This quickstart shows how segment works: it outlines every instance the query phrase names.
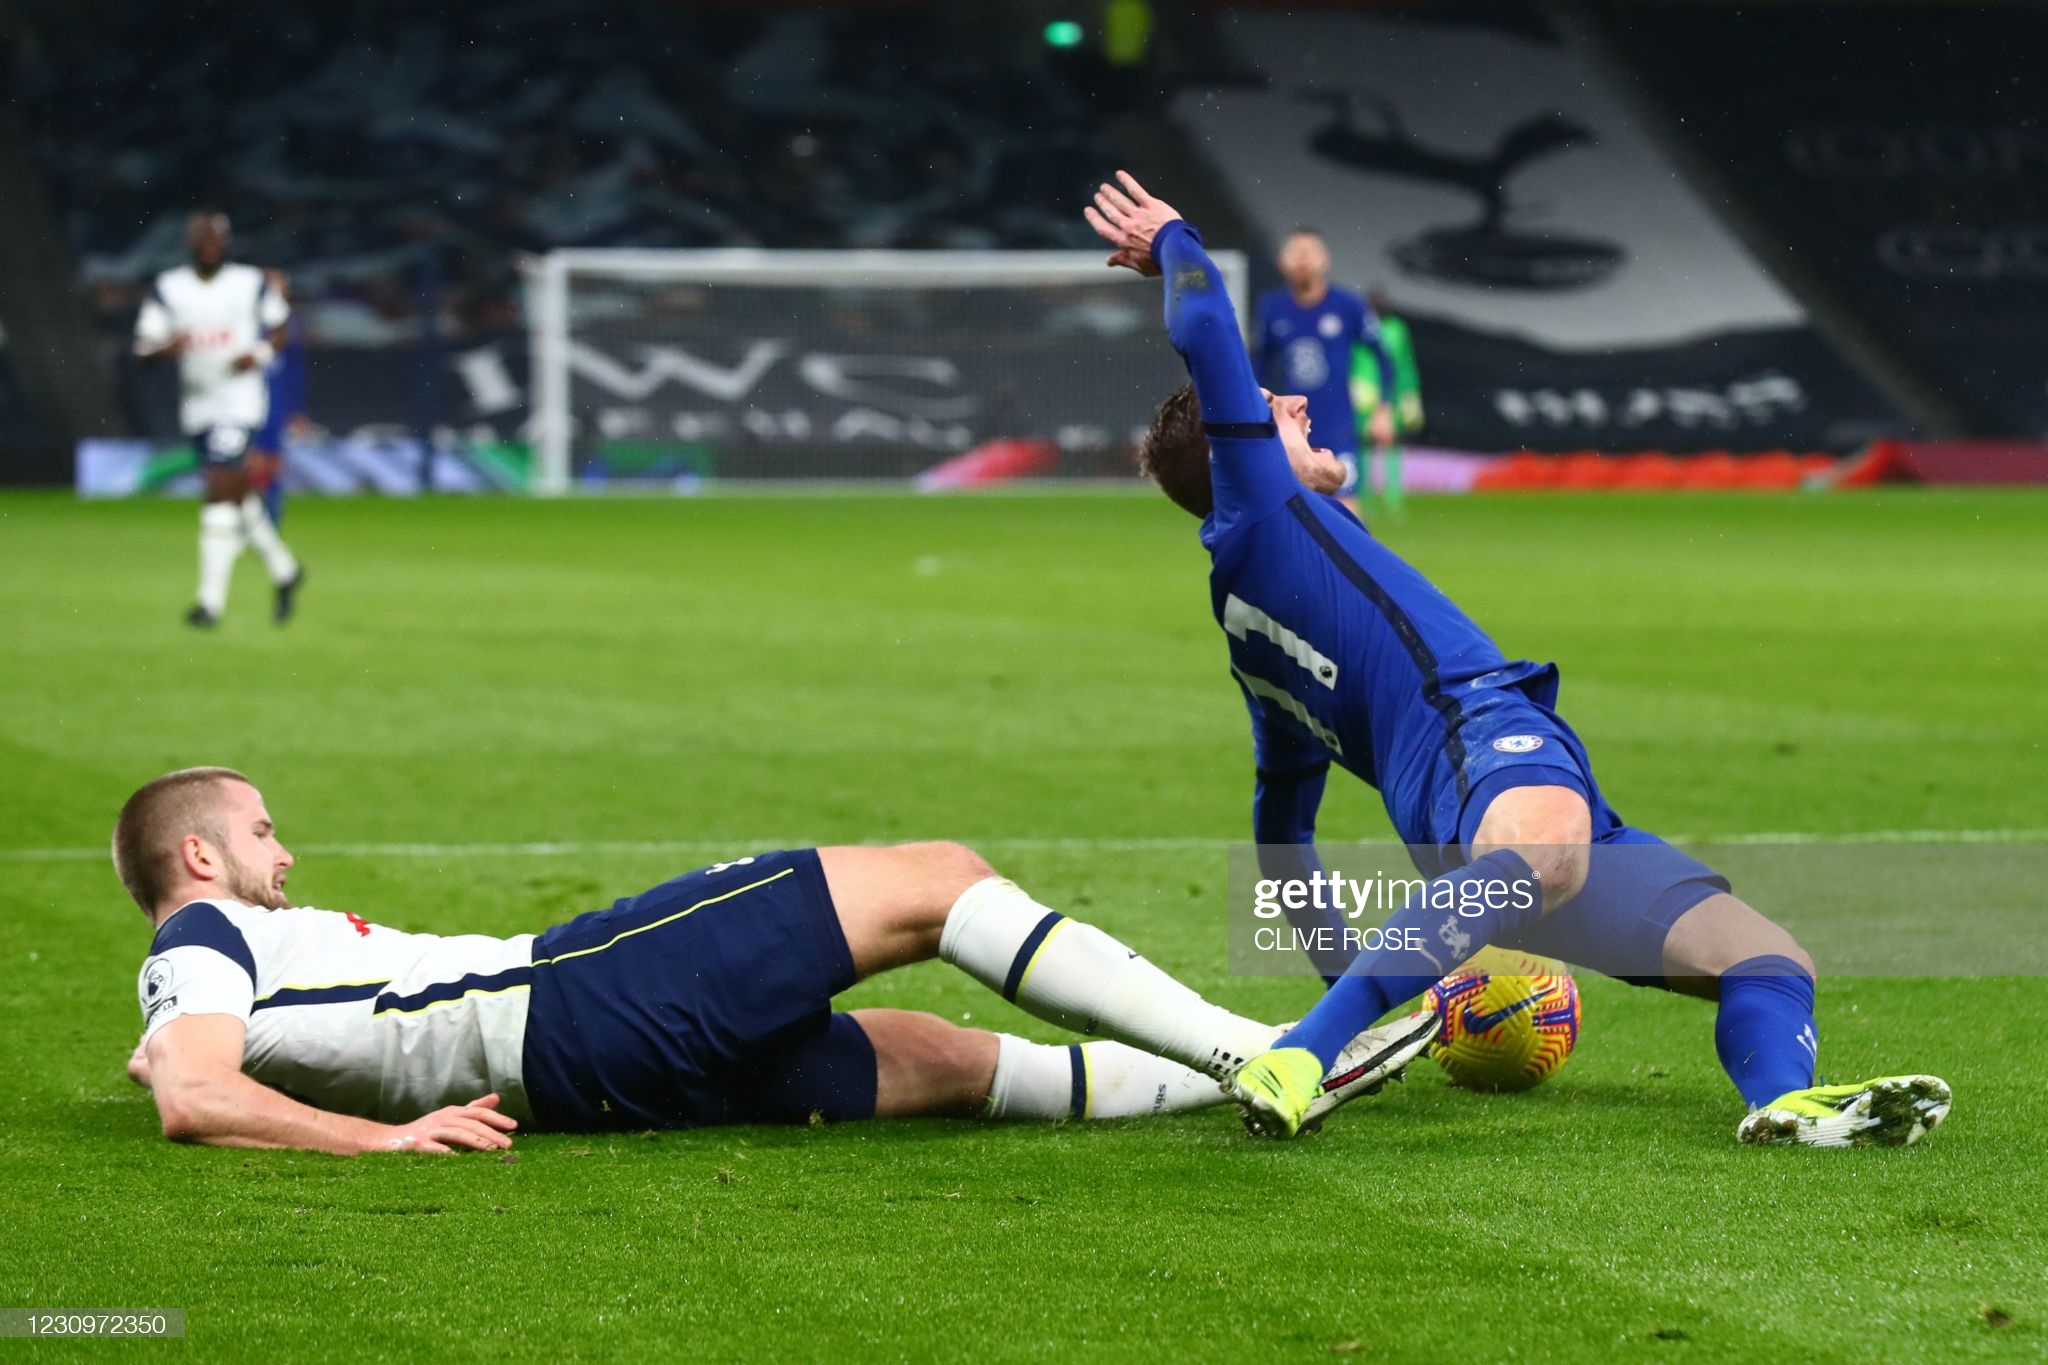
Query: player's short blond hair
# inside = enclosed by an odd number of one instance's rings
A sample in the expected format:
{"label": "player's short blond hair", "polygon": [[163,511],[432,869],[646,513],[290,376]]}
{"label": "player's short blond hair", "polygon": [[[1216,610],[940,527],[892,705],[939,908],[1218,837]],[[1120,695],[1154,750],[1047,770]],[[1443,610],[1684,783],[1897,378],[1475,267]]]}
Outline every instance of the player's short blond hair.
{"label": "player's short blond hair", "polygon": [[1206,518],[1213,510],[1214,498],[1210,466],[1210,450],[1193,384],[1184,384],[1163,400],[1138,448],[1137,457],[1141,474],[1155,481],[1173,502],[1197,517]]}
{"label": "player's short blond hair", "polygon": [[120,811],[112,836],[112,856],[117,875],[145,915],[151,915],[172,886],[179,871],[179,848],[186,835],[197,835],[224,849],[227,838],[220,797],[222,786],[229,781],[249,782],[243,774],[227,767],[207,766],[172,771],[145,784],[129,797]]}

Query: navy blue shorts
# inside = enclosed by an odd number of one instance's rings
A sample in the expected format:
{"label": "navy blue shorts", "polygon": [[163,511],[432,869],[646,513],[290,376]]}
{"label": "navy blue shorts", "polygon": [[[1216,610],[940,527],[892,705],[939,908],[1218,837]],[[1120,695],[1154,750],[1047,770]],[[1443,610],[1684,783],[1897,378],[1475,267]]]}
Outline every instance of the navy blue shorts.
{"label": "navy blue shorts", "polygon": [[1517,934],[1503,939],[1501,945],[1555,958],[1639,985],[1665,986],[1662,949],[1671,928],[1680,916],[1711,895],[1731,890],[1729,882],[1712,868],[1648,832],[1625,825],[1611,837],[1591,845],[1587,881],[1577,896]]}
{"label": "navy blue shorts", "polygon": [[1466,857],[1488,804],[1504,791],[1523,786],[1559,785],[1584,795],[1591,811],[1593,836],[1587,882],[1577,896],[1501,945],[1552,957],[1637,984],[1663,985],[1662,947],[1675,920],[1710,895],[1731,890],[1727,878],[1651,833],[1629,825],[1604,801],[1581,740],[1553,710],[1513,689],[1500,689],[1468,712],[1470,717],[1460,733],[1465,745],[1466,792],[1458,800],[1456,846],[1445,849],[1447,866]]}
{"label": "navy blue shorts", "polygon": [[814,850],[768,853],[689,872],[641,894],[551,929],[537,937],[523,1059],[524,1079],[537,1128],[576,1131],[691,1127],[740,1122],[797,1122],[816,1112],[836,1121],[872,1115],[875,1092],[874,1050],[854,1019],[831,1012],[831,998],[854,984],[854,964]]}
{"label": "navy blue shorts", "polygon": [[196,453],[202,465],[208,467],[239,468],[252,446],[252,434],[249,428],[222,425],[203,428],[192,436]]}

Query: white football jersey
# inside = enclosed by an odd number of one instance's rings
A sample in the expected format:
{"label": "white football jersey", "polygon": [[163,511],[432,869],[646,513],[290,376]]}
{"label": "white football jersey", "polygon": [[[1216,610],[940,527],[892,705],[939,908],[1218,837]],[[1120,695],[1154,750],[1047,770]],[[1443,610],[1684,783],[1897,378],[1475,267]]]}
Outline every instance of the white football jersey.
{"label": "white football jersey", "polygon": [[268,391],[262,365],[237,373],[231,364],[289,318],[289,306],[256,266],[225,262],[210,279],[203,279],[189,264],[159,274],[136,319],[135,338],[137,350],[155,349],[182,335],[185,345],[179,357],[181,384],[180,424],[187,435],[218,426],[254,429],[263,426],[268,414]]}
{"label": "white football jersey", "polygon": [[145,1040],[175,1017],[203,1014],[231,1014],[247,1023],[242,1070],[256,1080],[325,1110],[404,1123],[440,1107],[498,1092],[505,1111],[523,1119],[530,1115],[522,1077],[522,1058],[532,966],[532,934],[504,938],[406,933],[372,924],[356,916],[310,908],[269,910],[225,899],[189,903],[161,922],[138,981]]}

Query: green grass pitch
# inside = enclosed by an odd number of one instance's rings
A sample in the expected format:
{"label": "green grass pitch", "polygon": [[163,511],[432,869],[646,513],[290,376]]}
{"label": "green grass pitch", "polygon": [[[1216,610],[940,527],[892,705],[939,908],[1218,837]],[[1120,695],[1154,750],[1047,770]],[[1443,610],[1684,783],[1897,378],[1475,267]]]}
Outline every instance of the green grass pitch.
{"label": "green grass pitch", "polygon": [[[2048,982],[2016,979],[1822,981],[1822,1067],[1836,1078],[1926,1068],[1957,1088],[1951,1123],[1913,1150],[1834,1153],[1740,1149],[1705,1005],[1590,979],[1581,1048],[1554,1082],[1519,1097],[1456,1092],[1428,1065],[1299,1144],[1253,1144],[1225,1110],[1152,1123],[998,1127],[964,1120],[520,1141],[517,1158],[329,1158],[178,1148],[158,1138],[151,1103],[123,1077],[146,929],[99,854],[121,797],[162,768],[217,761],[251,772],[300,858],[294,896],[415,930],[527,931],[758,843],[966,839],[1048,901],[1098,921],[1225,1004],[1276,1020],[1306,1007],[1308,984],[1224,975],[1223,844],[1247,837],[1250,757],[1189,522],[1156,498],[296,502],[285,526],[311,569],[301,621],[273,630],[257,565],[245,559],[220,633],[186,632],[195,527],[191,506],[10,496],[0,517],[0,1307],[188,1309],[189,1340],[115,1350],[220,1359],[923,1359],[1828,1360],[2040,1359],[2048,1350]],[[2007,830],[2048,827],[2048,500],[2036,494],[1881,494],[1827,498],[1424,499],[1389,536],[1516,653],[1562,662],[1564,701],[1618,806],[1643,826],[1698,836],[1758,831]],[[871,982],[849,997],[1053,1036],[945,966]],[[1326,836],[1385,837],[1371,794],[1333,778]],[[0,1356],[93,1349],[6,1341]],[[581,845],[552,853],[476,847],[537,841]]]}

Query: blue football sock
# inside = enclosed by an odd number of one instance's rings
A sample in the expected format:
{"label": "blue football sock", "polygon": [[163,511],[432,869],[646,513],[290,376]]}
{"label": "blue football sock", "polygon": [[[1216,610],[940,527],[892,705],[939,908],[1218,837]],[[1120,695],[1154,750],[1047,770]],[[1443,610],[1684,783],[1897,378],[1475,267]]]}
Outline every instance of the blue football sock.
{"label": "blue football sock", "polygon": [[1814,1017],[1815,980],[1801,964],[1783,956],[1766,954],[1730,966],[1720,977],[1720,999],[1715,1032],[1717,1052],[1723,1067],[1746,1102],[1753,1108],[1814,1084],[1818,1048]]}
{"label": "blue football sock", "polygon": [[269,517],[274,526],[281,525],[283,500],[282,474],[275,474],[262,493],[262,500]]}
{"label": "blue football sock", "polygon": [[[1273,1047],[1302,1047],[1314,1053],[1328,1070],[1345,1044],[1396,1005],[1421,993],[1478,951],[1487,942],[1531,924],[1542,914],[1541,889],[1527,862],[1512,850],[1500,849],[1430,882],[1382,926],[1380,949],[1362,953],[1349,970],[1287,1035],[1274,1042]],[[1510,894],[1484,895],[1488,883],[1505,884]]]}

